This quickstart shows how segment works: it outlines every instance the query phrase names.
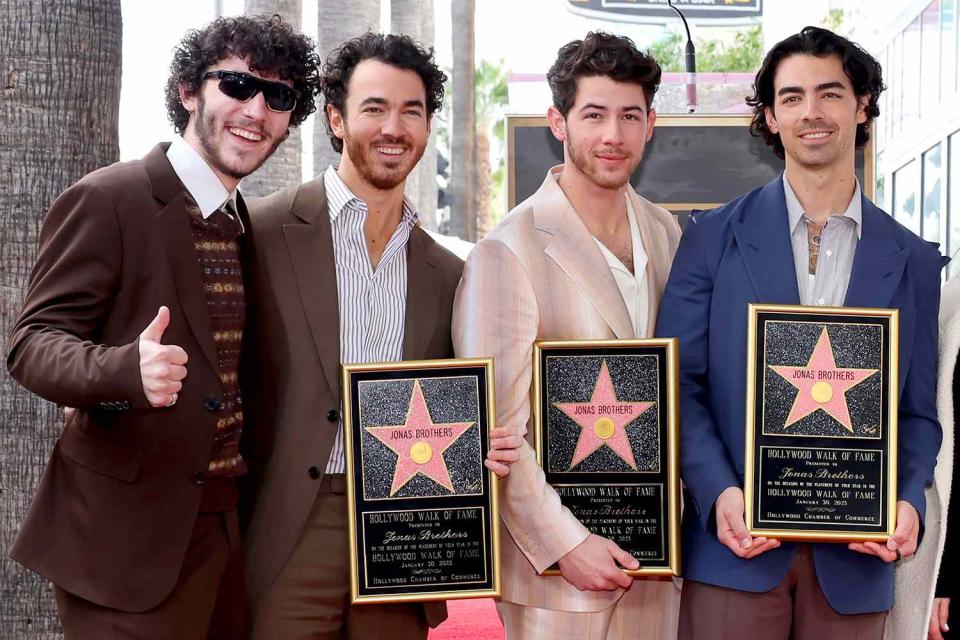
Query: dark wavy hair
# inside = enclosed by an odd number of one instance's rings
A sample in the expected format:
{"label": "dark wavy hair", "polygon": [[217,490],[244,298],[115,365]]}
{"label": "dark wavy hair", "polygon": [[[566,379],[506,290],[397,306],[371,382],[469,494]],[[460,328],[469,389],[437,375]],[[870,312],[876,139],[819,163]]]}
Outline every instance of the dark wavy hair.
{"label": "dark wavy hair", "polygon": [[856,148],[862,148],[869,140],[871,123],[880,113],[878,103],[880,94],[886,89],[882,79],[882,71],[880,63],[857,44],[828,30],[808,25],[799,33],[789,37],[778,43],[768,52],[755,78],[752,95],[747,98],[746,103],[754,110],[749,132],[762,138],[774,151],[779,158],[784,159],[784,148],[780,135],[771,131],[766,123],[765,108],[769,107],[775,111],[775,94],[774,81],[777,69],[781,61],[793,55],[809,55],[821,58],[836,56],[840,59],[845,74],[850,81],[857,99],[870,96],[865,109],[867,117],[864,123],[858,124],[856,132]]}
{"label": "dark wavy hair", "polygon": [[598,31],[588,33],[584,39],[572,41],[559,49],[557,59],[548,71],[547,80],[551,89],[554,105],[565,118],[575,102],[578,78],[591,76],[606,76],[615,81],[639,84],[643,88],[648,110],[652,105],[653,99],[659,87],[661,78],[661,67],[652,56],[639,50],[630,38]]}
{"label": "dark wavy hair", "polygon": [[434,48],[426,49],[408,36],[368,32],[360,36],[346,41],[330,53],[323,67],[321,90],[324,102],[323,107],[327,130],[333,147],[338,153],[342,152],[344,142],[333,133],[326,107],[331,104],[342,114],[346,114],[346,100],[350,78],[357,65],[365,60],[373,59],[400,69],[414,71],[421,79],[425,87],[427,116],[431,116],[441,108],[444,95],[444,85],[448,77],[434,62]]}
{"label": "dark wavy hair", "polygon": [[291,114],[290,126],[297,126],[315,111],[315,98],[319,92],[319,60],[313,40],[295,30],[278,15],[268,16],[242,16],[218,18],[201,29],[189,31],[175,49],[165,92],[168,116],[178,134],[186,129],[190,115],[181,102],[178,88],[182,85],[187,93],[194,94],[200,89],[202,75],[209,67],[230,56],[246,59],[251,70],[264,74],[274,75],[293,84],[293,88],[301,94]]}

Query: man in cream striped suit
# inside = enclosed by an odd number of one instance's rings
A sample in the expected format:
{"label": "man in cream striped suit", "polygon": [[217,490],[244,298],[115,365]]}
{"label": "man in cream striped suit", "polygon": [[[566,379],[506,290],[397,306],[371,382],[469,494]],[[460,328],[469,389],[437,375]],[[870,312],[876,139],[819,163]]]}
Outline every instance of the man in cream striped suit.
{"label": "man in cream striped suit", "polygon": [[[540,339],[624,339],[652,336],[659,302],[681,231],[672,215],[637,195],[628,182],[640,162],[657,116],[650,106],[662,73],[656,61],[637,50],[630,39],[592,32],[585,39],[564,45],[548,75],[554,104],[547,113],[552,132],[564,145],[565,164],[550,170],[538,192],[520,205],[474,249],[467,261],[454,305],[453,340],[458,357],[491,356],[495,357],[497,424],[529,434],[533,344]],[[507,478],[501,483],[501,514],[508,533],[502,537],[503,600],[498,607],[510,639],[675,638],[679,593],[671,580],[632,580],[620,568],[637,568],[637,560],[608,539],[592,534],[562,505],[555,491],[547,483],[531,446],[525,440]],[[539,575],[556,562],[563,577]]]}

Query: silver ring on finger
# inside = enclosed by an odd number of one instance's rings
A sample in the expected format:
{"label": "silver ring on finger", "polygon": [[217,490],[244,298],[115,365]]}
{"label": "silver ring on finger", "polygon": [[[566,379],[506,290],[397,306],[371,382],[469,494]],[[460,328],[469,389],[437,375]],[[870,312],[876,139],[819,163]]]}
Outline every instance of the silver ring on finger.
{"label": "silver ring on finger", "polygon": [[170,394],[170,402],[165,406],[170,407],[174,405],[175,405],[178,399],[178,393],[175,392]]}

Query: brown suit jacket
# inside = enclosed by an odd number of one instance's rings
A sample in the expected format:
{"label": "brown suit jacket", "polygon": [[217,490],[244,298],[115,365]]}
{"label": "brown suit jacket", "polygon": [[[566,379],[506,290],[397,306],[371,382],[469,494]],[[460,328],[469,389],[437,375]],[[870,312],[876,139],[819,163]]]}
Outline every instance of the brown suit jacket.
{"label": "brown suit jacket", "polygon": [[[79,408],[59,437],[10,556],[75,595],[110,608],[138,613],[156,606],[172,591],[180,570],[199,506],[204,474],[210,459],[221,389],[214,342],[186,206],[185,190],[165,156],[166,145],[158,145],[142,160],[115,164],[89,174],[62,194],[51,207],[41,229],[39,251],[22,310],[11,337],[7,364],[11,375],[27,389],[54,403]],[[138,338],[162,304],[170,308],[171,320],[162,342],[181,346],[189,354],[188,373],[176,406],[151,409],[140,384]]]}
{"label": "brown suit jacket", "polygon": [[[295,188],[290,188],[251,203],[255,261],[248,289],[250,317],[257,338],[245,380],[252,391],[244,396],[252,418],[246,434],[245,450],[255,475],[256,496],[245,540],[248,591],[254,606],[278,576],[293,551],[316,498],[319,483],[331,453],[341,409],[338,293],[330,222],[322,176]],[[419,227],[413,228],[407,248],[408,278],[403,353],[404,359],[452,358],[453,350],[450,330],[453,300],[464,263],[435,242]],[[429,624],[435,626],[447,616],[444,603],[425,604]],[[346,520],[346,514],[330,514]]]}

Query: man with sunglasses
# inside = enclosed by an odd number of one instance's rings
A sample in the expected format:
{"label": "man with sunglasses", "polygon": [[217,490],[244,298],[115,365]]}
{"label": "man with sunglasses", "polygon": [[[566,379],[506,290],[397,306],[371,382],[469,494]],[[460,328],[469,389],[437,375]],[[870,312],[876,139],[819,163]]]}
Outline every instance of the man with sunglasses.
{"label": "man with sunglasses", "polygon": [[290,130],[314,111],[319,62],[311,41],[277,18],[220,18],[202,29],[189,32],[176,49],[166,89],[168,113],[178,135],[140,160],[112,165],[84,177],[57,199],[44,219],[37,262],[10,343],[8,366],[11,375],[32,392],[61,405],[75,407],[56,445],[26,519],[11,550],[11,557],[53,581],[65,638],[244,638],[244,587],[237,513],[237,480],[247,469],[238,447],[245,417],[238,384],[238,364],[247,311],[242,266],[250,223],[236,184],[268,158]]}

